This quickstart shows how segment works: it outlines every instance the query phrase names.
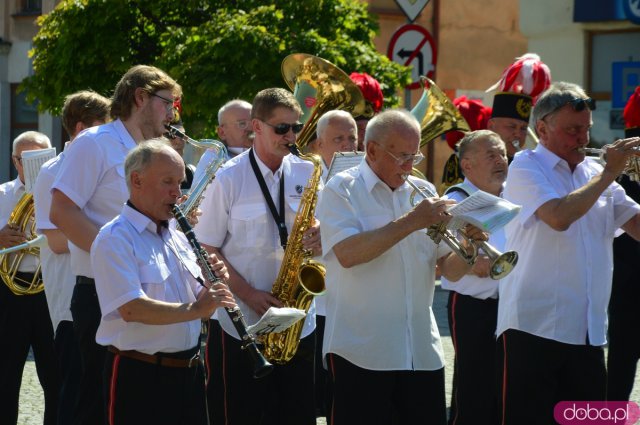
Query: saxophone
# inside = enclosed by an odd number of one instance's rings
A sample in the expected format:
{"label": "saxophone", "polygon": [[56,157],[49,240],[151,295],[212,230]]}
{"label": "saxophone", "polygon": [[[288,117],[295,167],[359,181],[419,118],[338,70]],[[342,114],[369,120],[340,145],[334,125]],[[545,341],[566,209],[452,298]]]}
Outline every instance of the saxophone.
{"label": "saxophone", "polygon": [[[292,154],[313,163],[314,169],[303,192],[301,201],[288,240],[280,270],[272,289],[272,294],[282,302],[285,307],[297,308],[308,312],[314,296],[323,294],[325,290],[325,266],[311,259],[311,253],[301,247],[303,234],[313,223],[315,207],[317,202],[317,191],[322,175],[321,157],[311,154],[304,155],[300,153],[296,145],[292,143],[289,147]],[[266,358],[273,363],[282,364],[286,363],[293,358],[298,348],[304,320],[300,320],[283,332],[267,334],[261,337],[263,345],[263,351]]]}

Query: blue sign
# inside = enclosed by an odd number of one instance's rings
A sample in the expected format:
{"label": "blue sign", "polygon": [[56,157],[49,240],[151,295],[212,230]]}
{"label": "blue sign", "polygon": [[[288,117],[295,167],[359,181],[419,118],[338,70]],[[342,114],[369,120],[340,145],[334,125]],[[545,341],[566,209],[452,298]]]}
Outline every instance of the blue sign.
{"label": "blue sign", "polygon": [[574,22],[593,22],[614,21],[629,20],[640,25],[640,0],[609,0],[605,1],[599,0],[574,0]]}
{"label": "blue sign", "polygon": [[612,108],[623,108],[636,87],[640,85],[640,62],[612,62]]}
{"label": "blue sign", "polygon": [[628,19],[636,24],[640,24],[640,0],[623,0],[625,14]]}

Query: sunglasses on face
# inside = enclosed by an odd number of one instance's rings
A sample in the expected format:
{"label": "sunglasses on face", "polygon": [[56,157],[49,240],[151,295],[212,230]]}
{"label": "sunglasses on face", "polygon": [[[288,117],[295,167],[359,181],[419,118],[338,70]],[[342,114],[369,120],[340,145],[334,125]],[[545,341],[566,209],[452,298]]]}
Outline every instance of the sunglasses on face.
{"label": "sunglasses on face", "polygon": [[288,133],[291,128],[294,134],[298,134],[304,128],[304,124],[300,123],[290,124],[285,123],[281,123],[274,125],[268,123],[263,121],[266,125],[274,129],[274,132],[278,135],[284,135]]}

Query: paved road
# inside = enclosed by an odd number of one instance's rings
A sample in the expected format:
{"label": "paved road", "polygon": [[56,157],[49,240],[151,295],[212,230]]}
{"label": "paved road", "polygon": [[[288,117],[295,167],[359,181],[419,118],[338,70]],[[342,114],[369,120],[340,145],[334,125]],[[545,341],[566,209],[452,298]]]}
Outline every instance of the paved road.
{"label": "paved road", "polygon": [[[20,397],[19,416],[18,425],[37,425],[42,424],[43,418],[43,395],[36,374],[32,356],[26,364],[24,372]],[[447,313],[446,308],[448,292],[437,287],[434,302],[434,313],[436,317],[442,337],[447,367],[445,368],[446,376],[446,383],[447,401],[449,401],[451,392],[452,366],[454,357],[453,348],[447,322]],[[636,384],[631,398],[633,401],[640,402],[640,371],[636,376]],[[324,418],[319,418],[317,424],[321,425],[327,424]]]}

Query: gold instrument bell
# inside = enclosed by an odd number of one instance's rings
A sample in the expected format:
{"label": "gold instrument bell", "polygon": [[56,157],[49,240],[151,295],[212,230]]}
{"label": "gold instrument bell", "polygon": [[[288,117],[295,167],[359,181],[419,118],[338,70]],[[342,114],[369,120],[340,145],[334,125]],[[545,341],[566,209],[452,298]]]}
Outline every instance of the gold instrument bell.
{"label": "gold instrument bell", "polygon": [[331,110],[343,110],[349,112],[355,117],[365,115],[366,111],[366,103],[361,91],[343,71],[327,60],[306,53],[297,53],[286,56],[281,65],[282,75],[287,85],[293,92],[303,111],[301,120],[305,125],[302,131],[298,136],[296,144],[301,151],[314,139],[318,120],[323,114]]}
{"label": "gold instrument bell", "polygon": [[36,236],[34,214],[35,211],[33,197],[31,193],[25,193],[19,200],[11,214],[8,223],[26,234],[31,239],[27,242],[17,246],[0,250],[0,276],[7,287],[16,295],[31,295],[39,293],[44,290],[44,286],[41,276],[39,264],[32,281],[25,281],[16,277],[20,264],[25,255],[33,255],[39,257],[40,250],[39,246],[47,240],[43,235]]}
{"label": "gold instrument bell", "polygon": [[421,125],[421,136],[420,147],[422,147],[432,140],[442,135],[447,132],[456,130],[463,132],[469,132],[470,128],[467,122],[453,103],[434,82],[426,77],[421,76],[421,83],[423,87],[423,93],[420,99],[411,112]]}

